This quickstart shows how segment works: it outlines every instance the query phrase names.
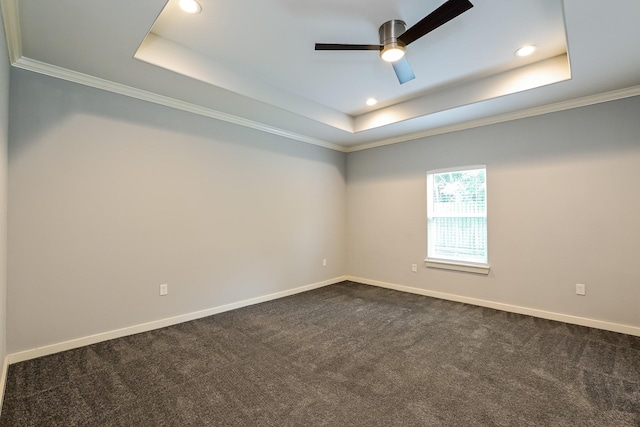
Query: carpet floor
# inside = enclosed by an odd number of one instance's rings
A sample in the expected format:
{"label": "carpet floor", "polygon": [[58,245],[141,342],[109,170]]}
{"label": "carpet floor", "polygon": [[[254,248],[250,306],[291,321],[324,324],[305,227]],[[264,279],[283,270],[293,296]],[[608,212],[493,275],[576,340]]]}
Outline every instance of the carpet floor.
{"label": "carpet floor", "polygon": [[343,283],[169,327],[10,365],[0,426],[521,426],[640,426],[640,338],[348,282]]}

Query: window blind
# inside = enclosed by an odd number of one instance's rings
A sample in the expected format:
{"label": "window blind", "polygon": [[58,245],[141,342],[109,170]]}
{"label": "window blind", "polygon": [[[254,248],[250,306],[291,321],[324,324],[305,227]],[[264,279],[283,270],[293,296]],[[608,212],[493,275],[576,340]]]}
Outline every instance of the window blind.
{"label": "window blind", "polygon": [[482,166],[462,169],[431,171],[427,173],[427,258],[468,263],[486,264],[488,260],[487,241],[487,215],[486,168]]}

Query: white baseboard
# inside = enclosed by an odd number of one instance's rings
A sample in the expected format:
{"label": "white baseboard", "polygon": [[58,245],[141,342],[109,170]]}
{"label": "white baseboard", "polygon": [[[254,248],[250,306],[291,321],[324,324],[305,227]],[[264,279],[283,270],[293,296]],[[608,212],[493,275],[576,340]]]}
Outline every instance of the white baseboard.
{"label": "white baseboard", "polygon": [[8,355],[5,362],[5,370],[7,365],[20,362],[68,350],[126,336],[149,331],[209,316],[228,311],[296,294],[334,284],[347,280],[346,275],[332,279],[279,292],[224,305],[186,314],[123,328],[76,339],[14,353]]}
{"label": "white baseboard", "polygon": [[277,299],[334,284],[347,280],[359,283],[415,294],[479,306],[573,324],[637,336],[640,336],[640,327],[631,326],[563,314],[462,296],[400,285],[352,276],[344,276],[267,295],[253,298],[208,309],[128,327],[32,349],[10,354],[5,357],[0,376],[0,403],[2,400],[8,365],[109,340],[165,327],[256,304]]}
{"label": "white baseboard", "polygon": [[8,372],[9,360],[8,356],[5,356],[3,360],[2,366],[2,370],[0,373],[0,414],[1,414],[4,398],[4,392],[5,394],[7,376]]}
{"label": "white baseboard", "polygon": [[417,288],[383,282],[379,281],[356,277],[348,276],[347,280],[359,283],[410,293],[431,297],[474,305],[484,307],[556,321],[599,329],[631,335],[640,336],[640,327],[633,326],[614,323],[553,312],[484,300]]}

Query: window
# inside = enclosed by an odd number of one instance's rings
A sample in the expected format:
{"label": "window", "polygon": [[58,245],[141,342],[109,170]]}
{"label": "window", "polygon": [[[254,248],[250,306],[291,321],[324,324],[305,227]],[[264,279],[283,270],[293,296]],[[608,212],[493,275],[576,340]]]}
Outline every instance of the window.
{"label": "window", "polygon": [[477,273],[488,274],[487,229],[487,213],[486,166],[474,166],[472,167],[430,171],[427,174],[427,255],[426,266],[432,267],[459,270]]}

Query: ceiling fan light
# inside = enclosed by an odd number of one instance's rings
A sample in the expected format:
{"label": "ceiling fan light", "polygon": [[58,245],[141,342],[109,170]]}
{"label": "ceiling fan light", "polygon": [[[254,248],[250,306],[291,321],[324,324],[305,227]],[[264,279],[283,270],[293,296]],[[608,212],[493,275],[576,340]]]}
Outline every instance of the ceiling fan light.
{"label": "ceiling fan light", "polygon": [[401,59],[405,54],[405,47],[398,45],[391,45],[389,46],[385,46],[381,52],[380,55],[383,60],[387,62],[395,62]]}
{"label": "ceiling fan light", "polygon": [[197,1],[193,0],[179,0],[179,5],[181,9],[187,13],[193,14],[197,14],[201,12],[201,7],[199,3]]}

